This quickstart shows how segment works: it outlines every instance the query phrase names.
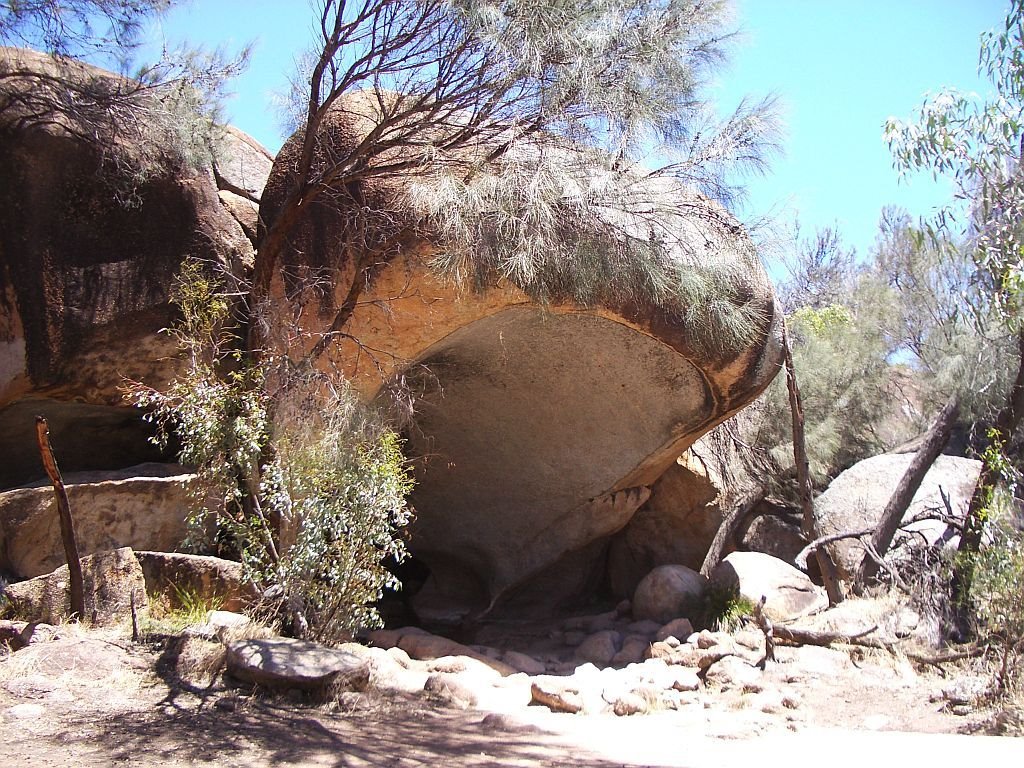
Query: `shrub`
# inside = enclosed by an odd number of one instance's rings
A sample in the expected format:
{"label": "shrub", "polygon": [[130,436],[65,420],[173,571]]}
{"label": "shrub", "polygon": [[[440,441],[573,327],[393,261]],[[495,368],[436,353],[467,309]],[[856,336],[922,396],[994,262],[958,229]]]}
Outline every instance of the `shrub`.
{"label": "shrub", "polygon": [[182,318],[171,330],[187,360],[186,371],[161,392],[136,384],[129,389],[136,404],[148,408],[165,445],[173,433],[181,443],[180,461],[196,466],[204,498],[196,498],[190,544],[201,549],[213,544],[203,536],[212,527],[241,558],[246,576],[263,593],[265,606],[297,635],[330,642],[346,639],[358,628],[379,626],[380,619],[373,605],[387,588],[398,589],[398,582],[383,563],[402,560],[406,552],[400,533],[411,517],[404,502],[411,485],[398,438],[377,415],[362,405],[349,385],[284,360],[261,355],[256,362],[237,350],[238,332],[231,319],[232,301],[222,279],[200,264],[186,263],[173,293]]}
{"label": "shrub", "polygon": [[1024,653],[1024,533],[1005,524],[993,526],[992,541],[973,556],[972,596],[978,624],[978,636],[986,640],[997,649],[999,656],[995,687],[999,693],[1008,692],[1020,680],[1021,658]]}

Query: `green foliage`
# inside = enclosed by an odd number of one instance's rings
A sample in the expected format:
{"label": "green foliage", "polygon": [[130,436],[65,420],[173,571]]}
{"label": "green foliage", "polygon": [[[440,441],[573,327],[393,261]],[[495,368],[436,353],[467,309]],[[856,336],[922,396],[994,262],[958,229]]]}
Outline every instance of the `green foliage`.
{"label": "green foliage", "polygon": [[194,589],[173,584],[171,593],[160,593],[149,596],[149,610],[142,616],[141,626],[142,632],[147,635],[162,634],[177,634],[189,626],[204,623],[209,611],[218,610],[223,606],[223,600],[217,596],[206,598]]}
{"label": "green foliage", "polygon": [[957,226],[972,235],[973,258],[986,277],[991,304],[1012,333],[1020,330],[1021,302],[1024,297],[1024,252],[1021,248],[1020,222],[1024,213],[1024,180],[1019,171],[1024,133],[1024,61],[1020,53],[1024,46],[1024,2],[1013,0],[1002,28],[983,35],[980,58],[981,69],[995,87],[995,95],[987,99],[947,89],[925,102],[915,122],[888,121],[885,134],[900,172],[929,169],[934,176],[947,176],[955,180],[957,204],[943,210],[931,226],[936,230],[949,232]]}
{"label": "green foliage", "polygon": [[709,588],[705,593],[702,603],[701,625],[716,631],[734,632],[742,626],[744,618],[753,615],[755,608],[754,603],[738,594],[734,589]]}
{"label": "green foliage", "polygon": [[145,22],[170,6],[173,0],[14,0],[0,4],[0,45],[25,45],[61,56],[86,56],[100,54],[115,56],[136,46],[139,32]]}
{"label": "green foliage", "polygon": [[1018,682],[1022,668],[1021,658],[1024,653],[1024,543],[1024,533],[1007,524],[992,526],[991,541],[976,554],[966,556],[973,558],[972,597],[977,618],[979,638],[985,639],[998,649],[999,661],[997,681],[1000,692],[1005,692]]}
{"label": "green foliage", "polygon": [[386,588],[399,587],[383,563],[404,558],[405,548],[400,532],[410,519],[404,500],[411,487],[397,436],[361,404],[347,384],[338,385],[313,371],[297,372],[284,361],[255,363],[232,348],[231,302],[217,278],[199,265],[186,264],[174,292],[182,318],[171,331],[188,360],[187,370],[163,392],[135,385],[133,394],[136,404],[149,409],[164,442],[173,433],[181,443],[181,460],[198,468],[200,493],[193,519],[193,543],[199,543],[211,516],[216,530],[227,534],[242,560],[247,578],[259,588],[272,612],[289,623],[297,634],[331,642],[347,638],[358,628],[376,626],[380,620],[372,605]]}
{"label": "green foliage", "polygon": [[[711,352],[733,352],[762,331],[770,308],[759,301],[757,254],[726,207],[739,196],[741,172],[761,172],[776,146],[777,124],[770,101],[740,104],[726,120],[718,120],[706,88],[723,61],[731,35],[726,2],[624,0],[480,2],[325,2],[317,48],[307,59],[289,99],[293,127],[314,133],[326,123],[332,103],[365,115],[377,125],[374,134],[353,149],[315,160],[297,199],[310,199],[329,188],[339,195],[378,176],[401,197],[386,202],[411,216],[411,222],[353,199],[351,237],[387,252],[410,225],[432,234],[437,272],[463,287],[479,287],[505,278],[542,301],[660,304],[690,330],[698,345]],[[356,92],[377,94],[361,108],[352,106]],[[733,250],[740,267],[710,255]],[[263,248],[257,261],[277,259],[272,248]],[[646,167],[656,157],[661,167]]]}
{"label": "green foliage", "polygon": [[789,328],[794,335],[801,336],[808,336],[821,339],[835,339],[854,326],[854,318],[849,309],[841,305],[832,304],[819,309],[808,307],[802,307],[796,310],[789,318]]}

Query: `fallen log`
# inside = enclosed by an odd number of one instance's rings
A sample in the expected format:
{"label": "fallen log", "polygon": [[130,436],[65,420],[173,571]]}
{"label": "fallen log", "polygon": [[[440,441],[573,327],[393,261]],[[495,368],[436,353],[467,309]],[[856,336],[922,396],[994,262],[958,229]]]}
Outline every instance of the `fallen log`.
{"label": "fallen log", "polygon": [[902,647],[898,643],[867,637],[879,627],[875,626],[853,635],[836,632],[815,631],[775,625],[772,630],[776,642],[781,641],[793,645],[811,645],[823,647],[829,647],[834,644],[850,645],[884,650],[894,654],[898,653],[915,662],[936,666],[947,663],[983,655],[987,650],[986,646],[972,645],[933,654],[924,653]]}

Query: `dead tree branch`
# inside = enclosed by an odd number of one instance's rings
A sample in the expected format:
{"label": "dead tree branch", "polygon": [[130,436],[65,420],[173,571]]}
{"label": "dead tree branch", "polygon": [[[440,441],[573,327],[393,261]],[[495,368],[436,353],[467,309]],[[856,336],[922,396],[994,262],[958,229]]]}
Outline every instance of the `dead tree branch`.
{"label": "dead tree branch", "polygon": [[881,560],[889,548],[905,513],[928,471],[946,444],[959,411],[958,398],[952,397],[945,405],[930,428],[920,449],[915,455],[892,495],[869,542],[865,542],[865,555],[862,559],[854,579],[854,590],[862,592],[867,582],[877,574]]}
{"label": "dead tree branch", "polygon": [[73,520],[67,493],[50,444],[48,425],[45,417],[37,416],[36,421],[37,440],[43,466],[54,488],[59,517],[62,540],[69,571],[71,612],[81,621],[85,619],[83,574],[78,549]]}

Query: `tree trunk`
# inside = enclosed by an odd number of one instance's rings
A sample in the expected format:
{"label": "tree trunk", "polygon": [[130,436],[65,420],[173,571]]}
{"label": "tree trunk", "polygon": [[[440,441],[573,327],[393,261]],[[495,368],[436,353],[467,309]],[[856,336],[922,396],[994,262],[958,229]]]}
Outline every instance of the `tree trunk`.
{"label": "tree trunk", "polygon": [[732,536],[739,524],[746,516],[765,496],[765,488],[759,488],[742,497],[728,512],[720,525],[710,546],[699,572],[705,577],[710,578],[711,573],[721,560],[727,542]]}
{"label": "tree trunk", "polygon": [[[783,343],[789,400],[792,418],[793,448],[802,513],[802,533],[809,542],[819,537],[814,516],[812,492],[805,441],[804,416],[801,398],[787,330],[784,325],[783,334]],[[843,601],[844,596],[837,574],[835,565],[828,551],[823,548],[818,548],[815,553],[822,579],[831,605],[835,605]]]}
{"label": "tree trunk", "polygon": [[36,416],[37,440],[43,465],[54,488],[58,510],[61,533],[66,559],[69,570],[71,612],[82,622],[85,618],[84,593],[83,577],[72,516],[67,493],[50,445],[48,426],[46,419],[41,416]]}
{"label": "tree trunk", "polygon": [[871,550],[865,553],[859,565],[854,581],[855,591],[861,592],[869,580],[878,573],[879,565],[872,553],[880,559],[886,554],[901,523],[904,515],[926,474],[947,443],[959,411],[958,397],[952,396],[942,409],[927,433],[923,443],[905,472],[888,502],[869,543]]}
{"label": "tree trunk", "polygon": [[[985,462],[970,502],[958,548],[958,556],[955,560],[951,584],[953,604],[957,614],[957,622],[962,633],[966,633],[968,607],[974,567],[972,555],[976,554],[980,548],[992,493],[999,478],[989,463]],[[1004,406],[1000,411],[993,427],[992,442],[1005,445],[1010,443],[1024,415],[1024,327],[1018,333],[1018,371]]]}

